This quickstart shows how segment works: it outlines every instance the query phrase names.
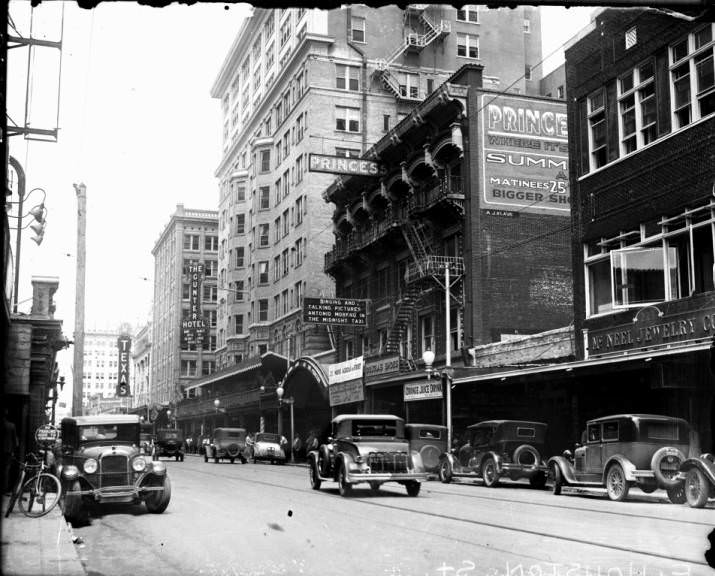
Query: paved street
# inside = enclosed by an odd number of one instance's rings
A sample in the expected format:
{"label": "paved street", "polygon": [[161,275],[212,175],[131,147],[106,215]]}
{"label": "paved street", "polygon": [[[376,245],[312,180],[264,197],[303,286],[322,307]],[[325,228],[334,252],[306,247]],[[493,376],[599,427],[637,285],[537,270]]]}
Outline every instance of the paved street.
{"label": "paved street", "polygon": [[144,574],[265,575],[269,574],[435,576],[439,575],[604,574],[610,575],[713,574],[703,559],[708,533],[715,523],[712,508],[701,510],[668,504],[660,491],[648,497],[634,490],[631,502],[614,503],[601,496],[566,495],[555,498],[549,491],[534,491],[523,485],[491,489],[468,483],[444,485],[436,481],[425,483],[419,498],[408,497],[402,486],[388,484],[375,496],[366,488],[356,489],[349,499],[339,497],[336,485],[327,482],[318,493],[310,489],[306,467],[204,463],[202,458],[189,457],[182,463],[167,461],[173,487],[172,502],[164,515],[150,515],[142,507],[106,507],[95,511],[91,525],[73,530],[85,542],[77,549],[88,574],[117,575]]}

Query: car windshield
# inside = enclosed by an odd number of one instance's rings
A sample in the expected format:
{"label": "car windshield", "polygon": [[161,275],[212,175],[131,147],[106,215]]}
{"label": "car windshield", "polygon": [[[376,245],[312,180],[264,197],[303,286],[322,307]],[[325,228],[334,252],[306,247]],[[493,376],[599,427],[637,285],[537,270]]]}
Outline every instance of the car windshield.
{"label": "car windshield", "polygon": [[95,424],[89,425],[79,426],[80,442],[97,442],[108,441],[128,443],[134,443],[138,437],[138,429],[137,425],[131,424]]}
{"label": "car windshield", "polygon": [[170,440],[173,439],[178,439],[179,437],[179,431],[177,430],[163,430],[159,432],[159,433],[162,438]]}
{"label": "car windshield", "polygon": [[393,437],[397,435],[397,421],[393,420],[354,420],[352,423],[352,436],[361,437],[368,436],[389,437]]}
{"label": "car windshield", "polygon": [[262,433],[256,435],[256,441],[261,442],[279,443],[279,437],[277,434],[267,433]]}
{"label": "car windshield", "polygon": [[229,431],[224,430],[222,431],[217,431],[215,436],[219,439],[241,439],[244,437],[245,433],[242,431],[237,430],[233,430]]}

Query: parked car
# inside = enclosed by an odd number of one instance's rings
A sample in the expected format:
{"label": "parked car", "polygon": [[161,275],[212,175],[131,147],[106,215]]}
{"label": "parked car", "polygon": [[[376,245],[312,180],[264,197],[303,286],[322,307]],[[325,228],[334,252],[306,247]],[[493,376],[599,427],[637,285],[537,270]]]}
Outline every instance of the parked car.
{"label": "parked car", "polygon": [[247,461],[246,430],[243,428],[216,428],[210,441],[205,445],[204,460],[206,463],[211,457],[216,464],[223,459],[229,459],[232,464],[238,458],[244,465]]}
{"label": "parked car", "polygon": [[715,458],[712,454],[706,453],[696,458],[688,458],[681,464],[680,471],[680,479],[684,481],[685,496],[689,506],[696,508],[701,508],[705,506],[709,499],[715,498]]}
{"label": "parked car", "polygon": [[563,486],[596,487],[605,487],[610,499],[616,501],[626,500],[631,486],[636,486],[646,493],[651,493],[659,488],[666,490],[670,501],[674,503],[685,503],[684,483],[679,474],[680,469],[690,448],[690,426],[686,420],[664,416],[637,414],[621,414],[594,419],[587,422],[586,429],[582,436],[582,445],[577,445],[573,456],[568,450],[561,456],[552,457],[548,463],[550,476],[553,482],[553,494],[560,494]]}
{"label": "parked car", "polygon": [[151,456],[140,452],[140,421],[137,415],[114,414],[64,418],[61,423],[62,445],[58,459],[57,468],[63,487],[63,508],[66,519],[74,523],[85,523],[88,517],[87,508],[90,503],[123,503],[130,504],[143,501],[150,513],[162,513],[168,506],[171,495],[171,485],[164,462],[152,461]]}
{"label": "parked car", "polygon": [[173,458],[177,461],[183,461],[185,454],[185,442],[183,432],[177,429],[159,428],[157,432],[155,443],[154,457],[158,459],[163,456]]}
{"label": "parked car", "polygon": [[405,424],[406,437],[409,443],[410,451],[418,453],[420,456],[426,472],[432,475],[438,474],[441,454],[447,451],[447,426],[416,423]]}
{"label": "parked car", "polygon": [[308,458],[311,488],[319,490],[323,481],[337,481],[341,496],[349,496],[354,485],[367,482],[373,492],[377,492],[384,482],[397,482],[405,486],[409,496],[418,496],[421,486],[421,481],[426,480],[427,476],[419,453],[410,454],[409,445],[405,435],[404,419],[391,415],[346,414],[337,416],[332,420],[330,436],[318,449],[309,452]]}
{"label": "parked car", "polygon": [[254,463],[260,460],[269,461],[273,464],[275,463],[284,464],[286,461],[285,445],[281,441],[286,439],[278,434],[264,432],[255,434],[254,442],[251,448],[251,456]]}
{"label": "parked car", "polygon": [[461,446],[443,454],[440,459],[439,477],[442,482],[449,483],[454,478],[481,478],[487,487],[495,487],[503,477],[512,480],[527,478],[533,488],[543,488],[546,484],[547,468],[542,456],[544,449],[547,428],[546,424],[538,422],[510,420],[490,420],[468,426],[465,441]]}

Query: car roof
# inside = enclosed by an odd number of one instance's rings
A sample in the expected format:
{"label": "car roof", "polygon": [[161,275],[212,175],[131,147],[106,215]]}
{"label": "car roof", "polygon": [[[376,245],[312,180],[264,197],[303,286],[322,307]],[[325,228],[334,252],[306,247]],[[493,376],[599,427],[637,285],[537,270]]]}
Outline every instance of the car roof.
{"label": "car roof", "polygon": [[484,421],[468,426],[468,430],[469,429],[486,426],[496,426],[507,423],[512,424],[518,425],[541,426],[546,426],[546,424],[544,423],[532,421],[510,420],[487,420],[489,421]]}
{"label": "car roof", "polygon": [[130,424],[139,423],[140,419],[139,415],[131,414],[99,414],[101,415],[80,416],[64,418],[63,420],[74,420],[77,425],[93,425],[116,424]]}
{"label": "car roof", "polygon": [[638,420],[646,420],[666,422],[678,422],[687,424],[686,420],[679,418],[661,415],[630,413],[626,413],[622,414],[619,414],[601,417],[587,421],[587,424],[597,423],[619,419]]}
{"label": "car roof", "polygon": [[225,431],[234,432],[236,431],[241,432],[245,432],[246,430],[247,429],[243,428],[223,427],[215,428],[214,432],[221,431]]}
{"label": "car roof", "polygon": [[394,415],[386,414],[343,414],[337,416],[333,418],[333,423],[339,423],[348,420],[366,420],[389,419],[403,421],[403,419]]}

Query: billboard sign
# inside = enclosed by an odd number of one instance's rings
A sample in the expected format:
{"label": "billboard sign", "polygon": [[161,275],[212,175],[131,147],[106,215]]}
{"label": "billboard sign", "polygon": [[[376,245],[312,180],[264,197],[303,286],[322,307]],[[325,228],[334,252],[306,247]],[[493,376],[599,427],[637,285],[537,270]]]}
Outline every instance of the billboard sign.
{"label": "billboard sign", "polygon": [[189,307],[188,314],[182,321],[182,338],[186,344],[194,344],[199,345],[203,342],[207,329],[206,321],[201,312],[201,286],[204,273],[204,263],[192,263],[187,266],[187,271],[190,278]]}
{"label": "billboard sign", "polygon": [[131,395],[129,380],[129,369],[131,345],[131,338],[127,335],[122,335],[117,339],[118,357],[118,379],[116,389],[116,397],[127,397]]}
{"label": "billboard sign", "polygon": [[441,379],[435,379],[424,382],[408,383],[404,384],[404,401],[411,401],[431,399],[441,399],[443,396],[443,385]]}
{"label": "billboard sign", "polygon": [[522,97],[510,94],[482,92],[480,96],[480,169],[482,174],[480,200],[481,208],[497,210],[570,216],[570,198],[568,168],[568,141],[566,103],[560,101]]}
{"label": "billboard sign", "polygon": [[305,297],[303,307],[303,321],[307,323],[347,325],[358,326],[365,326],[367,323],[367,300],[332,298],[309,298]]}
{"label": "billboard sign", "polygon": [[362,379],[345,382],[340,382],[329,386],[328,390],[329,394],[329,403],[331,407],[339,405],[364,401],[364,392]]}
{"label": "billboard sign", "polygon": [[309,171],[336,174],[340,174],[370,176],[377,176],[381,173],[380,165],[376,162],[357,158],[353,158],[342,156],[334,156],[311,153],[309,156]]}

